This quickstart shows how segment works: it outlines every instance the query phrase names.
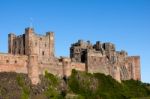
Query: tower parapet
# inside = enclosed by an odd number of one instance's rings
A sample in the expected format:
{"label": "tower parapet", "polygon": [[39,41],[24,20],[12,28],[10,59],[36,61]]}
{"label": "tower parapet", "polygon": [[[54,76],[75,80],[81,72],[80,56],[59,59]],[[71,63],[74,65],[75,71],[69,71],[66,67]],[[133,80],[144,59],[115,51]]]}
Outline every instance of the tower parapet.
{"label": "tower parapet", "polygon": [[25,34],[30,34],[34,33],[34,28],[27,27],[26,29],[25,27]]}
{"label": "tower parapet", "polygon": [[60,59],[55,57],[54,52],[54,32],[47,32],[46,35],[40,35],[34,32],[34,29],[29,27],[30,28],[26,28],[24,34],[17,36],[13,34],[12,33],[8,35],[9,40],[8,41],[9,45],[8,46],[9,50],[8,51],[9,54],[0,54],[0,72],[3,71],[10,72],[8,71],[13,71],[19,73],[28,73],[28,75],[31,80],[32,84],[36,84],[40,82],[39,75],[40,74],[44,74],[42,73],[46,70],[51,73],[55,75],[55,74],[61,76],[67,76],[71,75],[71,71],[72,69],[76,69],[81,71],[85,71],[91,73],[103,73],[106,75],[111,75],[112,77],[120,82],[122,80],[127,80],[132,79],[137,80],[141,80],[140,65],[140,57],[138,56],[128,56],[127,52],[125,51],[116,51],[115,45],[114,44],[109,42],[105,43],[98,41],[94,44],[91,44],[90,41],[85,42],[82,40],[78,40],[78,42],[72,44],[70,48],[70,58],[62,57]]}

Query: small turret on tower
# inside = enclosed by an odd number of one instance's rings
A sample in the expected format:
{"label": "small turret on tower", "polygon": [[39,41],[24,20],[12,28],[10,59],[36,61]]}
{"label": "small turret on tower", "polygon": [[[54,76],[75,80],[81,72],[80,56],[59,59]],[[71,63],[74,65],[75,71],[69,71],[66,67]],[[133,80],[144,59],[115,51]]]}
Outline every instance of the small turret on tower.
{"label": "small turret on tower", "polygon": [[25,32],[26,34],[33,33],[34,33],[34,28],[28,27],[29,28],[25,28]]}

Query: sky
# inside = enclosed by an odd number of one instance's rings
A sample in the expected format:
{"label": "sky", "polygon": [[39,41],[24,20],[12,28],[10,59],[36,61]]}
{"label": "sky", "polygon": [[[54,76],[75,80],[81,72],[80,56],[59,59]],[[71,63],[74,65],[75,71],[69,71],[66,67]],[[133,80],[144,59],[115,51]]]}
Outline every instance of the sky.
{"label": "sky", "polygon": [[85,40],[85,41],[90,40],[93,44],[97,41],[107,42],[111,42],[115,44],[118,51],[122,50],[126,50],[130,56],[139,55],[141,58],[141,74],[143,82],[150,82],[150,64],[149,66],[150,53],[150,0],[0,0],[0,52],[3,52],[7,53],[8,49],[8,33],[15,33],[16,35],[20,35],[24,33],[24,29],[27,27],[33,26],[36,33],[40,34],[44,34],[49,31],[55,32],[55,56],[69,56],[69,49],[70,45],[80,39]]}

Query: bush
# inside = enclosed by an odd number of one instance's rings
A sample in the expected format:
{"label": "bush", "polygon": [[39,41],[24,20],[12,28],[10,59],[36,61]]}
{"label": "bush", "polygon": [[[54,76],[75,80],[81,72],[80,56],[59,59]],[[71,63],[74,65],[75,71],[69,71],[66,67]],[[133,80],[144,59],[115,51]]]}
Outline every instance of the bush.
{"label": "bush", "polygon": [[30,95],[30,89],[25,83],[25,81],[22,76],[18,75],[20,76],[17,76],[17,82],[18,84],[21,88],[22,89],[21,94],[21,99],[29,99]]}
{"label": "bush", "polygon": [[141,97],[150,96],[150,90],[144,85],[145,84],[140,81],[131,80],[127,80],[122,82],[124,87],[123,89],[126,96],[130,97],[129,98],[133,97],[131,98],[137,97]]}
{"label": "bush", "polygon": [[78,94],[82,96],[86,99],[127,99],[137,97],[150,96],[150,89],[149,91],[147,87],[146,88],[142,82],[133,80],[124,81],[121,83],[118,82],[110,76],[107,76],[103,74],[99,73],[90,74],[90,73],[75,71],[77,70],[72,70],[72,73],[70,77],[69,78],[69,86],[71,91],[72,91],[76,94]]}
{"label": "bush", "polygon": [[49,88],[45,91],[45,95],[46,95],[48,99],[63,99],[63,97],[59,90],[57,88],[59,85],[59,79],[55,76],[53,74],[49,73],[46,71],[45,72],[45,78],[46,78],[48,82],[48,86],[47,87]]}

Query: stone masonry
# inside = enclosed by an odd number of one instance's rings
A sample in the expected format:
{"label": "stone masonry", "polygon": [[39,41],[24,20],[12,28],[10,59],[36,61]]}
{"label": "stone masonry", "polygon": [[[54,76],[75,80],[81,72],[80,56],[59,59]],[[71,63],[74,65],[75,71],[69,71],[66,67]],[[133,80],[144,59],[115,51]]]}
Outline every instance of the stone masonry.
{"label": "stone masonry", "polygon": [[71,48],[70,49],[70,57],[73,63],[74,62],[85,63],[86,71],[92,73],[99,73],[97,72],[103,73],[107,75],[111,75],[114,78],[119,81],[124,80],[134,79],[135,80],[141,80],[140,67],[140,57],[138,56],[128,56],[127,52],[123,51],[116,51],[115,46],[114,44],[110,43],[102,43],[99,41],[96,42],[96,44],[92,45],[89,41],[85,42],[81,40],[80,40],[76,43],[72,44]]}
{"label": "stone masonry", "polygon": [[141,80],[140,67],[140,57],[138,56],[128,56],[126,51],[116,51],[115,46],[114,44],[110,43],[102,43],[99,41],[96,42],[96,44],[91,44],[90,41],[85,42],[81,40],[80,40],[76,43],[72,44],[70,48],[70,58],[66,57],[61,57],[59,58],[55,57],[54,48],[54,33],[52,32],[47,32],[46,35],[40,35],[36,33],[35,32],[33,28],[26,28],[24,33],[22,35],[18,36],[12,33],[8,34],[8,53],[0,53],[0,72],[12,72],[23,73],[28,74],[29,78],[30,78],[32,83],[36,84],[40,83],[39,75],[44,74],[46,70],[47,71],[51,73],[60,77],[69,76],[71,73],[72,69],[89,72],[92,73],[103,73],[107,75],[110,75],[115,79],[120,82],[122,81],[120,80],[127,80],[132,79],[137,80]]}

